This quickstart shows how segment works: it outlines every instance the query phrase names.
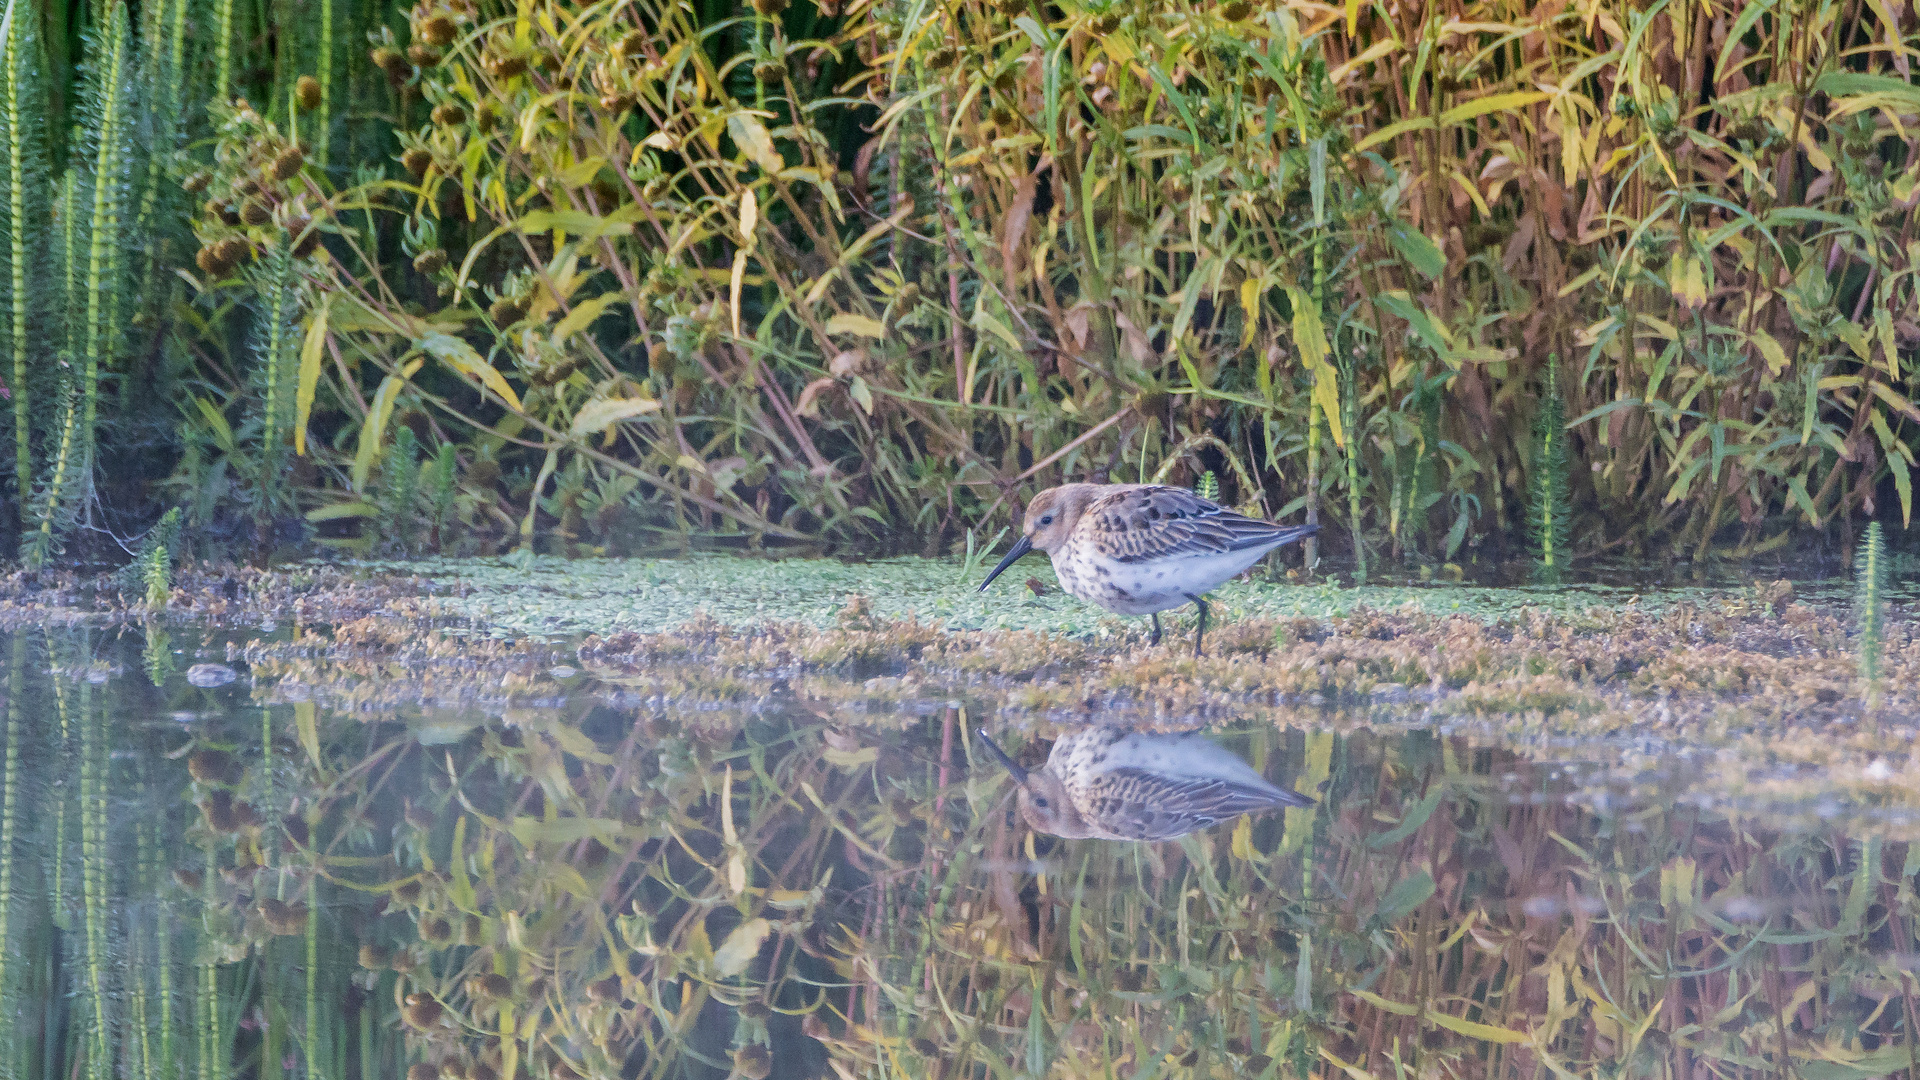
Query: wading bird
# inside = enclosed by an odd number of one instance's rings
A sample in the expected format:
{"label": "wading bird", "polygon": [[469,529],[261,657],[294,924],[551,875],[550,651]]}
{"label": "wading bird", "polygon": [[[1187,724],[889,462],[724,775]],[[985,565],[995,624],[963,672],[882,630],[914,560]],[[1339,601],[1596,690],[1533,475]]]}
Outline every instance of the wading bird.
{"label": "wading bird", "polygon": [[1043,768],[1030,771],[1019,766],[981,729],[978,733],[991,755],[1010,772],[1018,785],[1018,810],[1028,826],[1059,837],[1123,840],[1160,840],[1176,838],[1237,816],[1279,808],[1315,806],[1314,799],[1272,785],[1246,762],[1199,733],[1153,734],[1095,725],[1057,739]]}
{"label": "wading bird", "polygon": [[1318,525],[1284,526],[1234,513],[1183,488],[1158,485],[1102,485],[1075,482],[1042,491],[1027,505],[1022,535],[980,586],[982,592],[1010,565],[1034,549],[1046,552],[1065,591],[1117,614],[1150,614],[1153,628],[1150,644],[1158,644],[1162,635],[1157,613],[1191,602],[1199,609],[1194,655],[1200,656],[1209,611],[1202,595],[1245,570],[1274,549],[1316,533]]}

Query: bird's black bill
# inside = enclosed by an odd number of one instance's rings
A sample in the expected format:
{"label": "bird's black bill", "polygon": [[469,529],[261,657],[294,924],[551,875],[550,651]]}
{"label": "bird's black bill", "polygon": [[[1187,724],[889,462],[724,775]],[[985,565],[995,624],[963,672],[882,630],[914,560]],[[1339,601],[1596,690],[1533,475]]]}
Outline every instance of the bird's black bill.
{"label": "bird's black bill", "polygon": [[979,729],[978,734],[991,755],[1005,768],[1009,771],[1018,783],[1025,785],[1028,780],[1028,772],[1018,765],[989,737],[984,729]]}
{"label": "bird's black bill", "polygon": [[989,574],[978,589],[983,592],[1004,570],[1034,549],[1030,539],[1024,536],[1015,542],[1013,546],[1007,554]]}

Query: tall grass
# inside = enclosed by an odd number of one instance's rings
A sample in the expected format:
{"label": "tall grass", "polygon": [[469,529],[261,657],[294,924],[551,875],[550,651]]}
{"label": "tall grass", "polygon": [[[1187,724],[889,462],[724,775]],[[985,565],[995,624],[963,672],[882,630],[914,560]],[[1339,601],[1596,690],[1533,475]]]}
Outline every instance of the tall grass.
{"label": "tall grass", "polygon": [[[432,461],[452,445],[455,495],[438,510],[413,499],[406,527],[459,551],[533,544],[576,553],[664,543],[892,542],[945,552],[1054,481],[1223,478],[1225,499],[1269,514],[1318,520],[1362,576],[1380,560],[1481,558],[1532,532],[1533,398],[1556,355],[1568,481],[1564,556],[1610,550],[1716,559],[1782,548],[1793,534],[1846,536],[1870,505],[1912,506],[1913,373],[1920,333],[1904,220],[1919,174],[1907,131],[1917,95],[1902,66],[1916,28],[1888,7],[1813,0],[1791,19],[1759,0],[1653,10],[1481,0],[1458,7],[1131,4],[768,5],[768,12],[561,4],[553,21],[526,25],[513,6],[325,0],[307,9],[171,0],[144,8],[138,35],[121,3],[88,12],[80,85],[69,86],[68,36],[36,43],[36,19],[9,24],[2,100],[13,470],[27,557],[49,559],[92,514],[154,518],[167,502],[187,509],[192,538],[264,555],[305,528],[352,550],[384,543],[369,489],[403,425]],[[174,243],[183,210],[172,180],[193,195],[196,257]],[[34,341],[64,342],[63,366],[34,356]],[[365,55],[341,41],[374,30]]]}

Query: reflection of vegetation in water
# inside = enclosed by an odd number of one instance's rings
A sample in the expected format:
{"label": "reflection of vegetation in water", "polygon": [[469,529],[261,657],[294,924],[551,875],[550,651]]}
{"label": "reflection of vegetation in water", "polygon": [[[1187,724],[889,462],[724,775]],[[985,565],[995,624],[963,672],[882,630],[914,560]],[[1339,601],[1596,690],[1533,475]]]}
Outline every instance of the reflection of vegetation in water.
{"label": "reflection of vegetation in water", "polygon": [[[38,656],[40,637],[12,639],[5,794],[0,795],[0,918],[23,960],[0,967],[0,993],[31,971],[50,971],[54,986],[4,999],[17,1076],[310,1077],[488,1080],[706,1076],[1570,1076],[1783,1074],[1850,1078],[1909,1067],[1916,861],[1901,844],[1818,833],[1775,835],[1672,802],[1595,814],[1563,799],[1575,779],[1459,737],[1243,726],[1222,741],[1280,785],[1321,793],[1322,803],[1156,845],[1052,840],[1009,822],[1008,783],[966,731],[999,700],[900,711],[830,689],[865,686],[864,659],[785,667],[755,694],[702,704],[514,701],[477,713],[426,706],[346,710],[251,701],[243,688],[151,690],[132,663],[145,641],[130,632],[121,644],[52,634],[59,659]],[[78,918],[56,929],[48,903],[54,820],[5,812],[43,803],[26,774],[80,778]],[[310,696],[325,696],[326,663],[257,667]],[[652,674],[716,663],[718,638],[678,660],[657,654]],[[63,754],[55,695],[68,699],[75,753]],[[1010,751],[1031,766],[1045,750],[1033,740]]]}

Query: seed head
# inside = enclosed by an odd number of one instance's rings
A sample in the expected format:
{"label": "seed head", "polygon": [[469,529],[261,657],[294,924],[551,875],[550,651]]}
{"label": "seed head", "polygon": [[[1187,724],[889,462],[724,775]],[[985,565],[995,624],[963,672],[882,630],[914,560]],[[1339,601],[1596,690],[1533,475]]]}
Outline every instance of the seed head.
{"label": "seed head", "polygon": [[641,31],[635,30],[622,37],[615,45],[613,51],[615,55],[623,59],[628,59],[644,55],[647,38],[646,34]]}
{"label": "seed head", "polygon": [[401,162],[408,172],[413,175],[416,179],[424,177],[428,169],[433,163],[433,156],[427,151],[418,147],[409,149],[401,155]]}
{"label": "seed head", "polygon": [[418,29],[419,38],[427,44],[436,48],[443,48],[452,43],[457,33],[457,28],[453,20],[445,14],[437,13],[424,21]]}
{"label": "seed head", "polygon": [[210,173],[203,170],[192,174],[182,181],[182,189],[189,194],[196,194],[205,190],[209,187],[212,178]]}
{"label": "seed head", "polygon": [[427,1029],[438,1023],[444,1012],[443,1006],[430,995],[418,993],[406,996],[403,1016],[408,1024],[421,1029]]}
{"label": "seed head", "polygon": [[466,110],[459,105],[451,102],[445,102],[435,107],[431,114],[432,121],[437,125],[450,127],[464,123],[467,117]]}
{"label": "seed head", "polygon": [[444,250],[436,248],[420,252],[413,261],[414,268],[421,274],[431,276],[445,267],[448,262],[448,256]]}
{"label": "seed head", "polygon": [[318,108],[322,103],[322,88],[319,80],[312,76],[302,76],[297,80],[295,95],[300,108],[305,111],[311,111]]}
{"label": "seed head", "polygon": [[241,219],[247,226],[261,226],[271,221],[271,210],[262,202],[250,199],[243,204],[240,214]]}
{"label": "seed head", "polygon": [[423,42],[416,42],[408,46],[406,55],[408,59],[414,66],[423,68],[435,65],[441,57],[439,51]]}
{"label": "seed head", "polygon": [[1220,9],[1222,17],[1229,22],[1238,22],[1247,18],[1252,13],[1252,4],[1247,0],[1231,0]]}
{"label": "seed head", "polygon": [[410,66],[405,56],[396,49],[383,46],[372,50],[370,56],[372,63],[394,81],[403,81],[410,73]]}
{"label": "seed head", "polygon": [[734,1068],[736,1073],[747,1080],[765,1080],[770,1075],[772,1060],[768,1048],[757,1044],[738,1048],[734,1053]]}
{"label": "seed head", "polygon": [[785,11],[788,6],[788,0],[752,0],[752,5],[755,11],[762,16],[767,17],[775,16]]}
{"label": "seed head", "polygon": [[304,152],[297,146],[291,146],[279,153],[272,162],[271,171],[273,178],[279,181],[286,181],[297,175],[305,163]]}
{"label": "seed head", "polygon": [[523,74],[528,66],[525,57],[514,55],[494,55],[487,58],[484,63],[490,76],[497,80],[506,80]]}
{"label": "seed head", "polygon": [[519,322],[525,315],[525,308],[513,298],[502,297],[491,304],[488,311],[489,317],[497,326],[504,328]]}

